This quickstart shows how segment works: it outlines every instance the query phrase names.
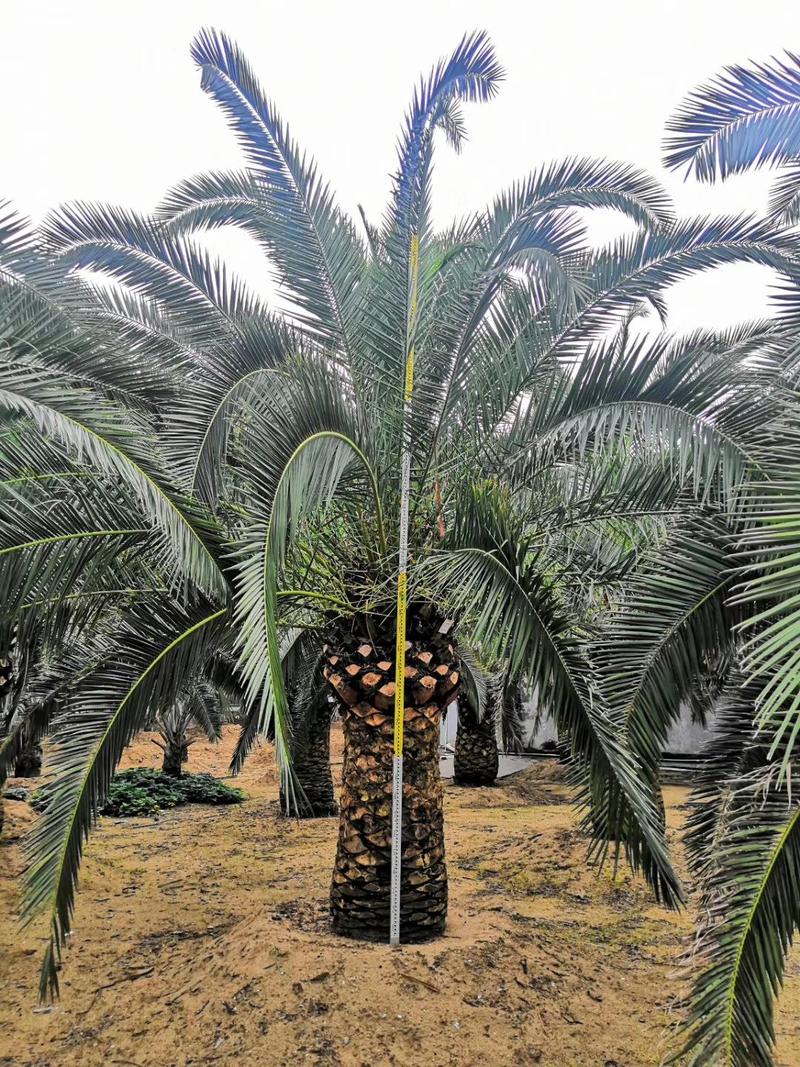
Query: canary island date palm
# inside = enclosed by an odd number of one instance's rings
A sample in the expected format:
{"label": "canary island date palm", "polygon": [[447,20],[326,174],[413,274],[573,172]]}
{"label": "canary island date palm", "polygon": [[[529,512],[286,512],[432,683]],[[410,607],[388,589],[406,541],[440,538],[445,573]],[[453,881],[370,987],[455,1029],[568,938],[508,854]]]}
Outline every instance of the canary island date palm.
{"label": "canary island date palm", "polygon": [[[733,530],[706,546],[711,553],[690,568],[686,592],[698,607],[692,614],[704,618],[695,647],[705,652],[723,620],[734,627],[735,656],[689,822],[688,839],[694,872],[700,884],[700,926],[694,963],[696,977],[687,1012],[690,1061],[767,1067],[773,1063],[774,1001],[783,980],[786,953],[800,921],[800,896],[797,890],[800,855],[800,811],[791,778],[797,771],[796,741],[800,692],[800,585],[797,563],[800,540],[800,489],[797,325],[800,320],[800,287],[793,277],[773,291],[776,312],[766,357],[773,366],[772,381],[764,383],[764,395],[770,398],[773,440],[760,475],[742,495]],[[730,66],[708,84],[693,91],[669,123],[665,159],[668,166],[681,167],[708,182],[762,166],[780,167],[769,204],[774,221],[793,226],[800,217],[800,59],[791,52],[765,63]]]}
{"label": "canary island date palm", "polygon": [[[206,91],[218,101],[239,138],[249,167],[239,175],[211,175],[190,180],[171,192],[161,212],[170,233],[231,224],[245,227],[264,247],[299,321],[318,337],[325,354],[268,388],[250,387],[235,462],[246,484],[254,521],[241,539],[237,610],[242,666],[263,721],[286,712],[279,658],[278,589],[293,569],[290,553],[306,522],[324,517],[323,554],[338,561],[338,581],[317,591],[350,603],[331,623],[326,673],[340,704],[346,742],[339,841],[332,891],[334,928],[356,936],[384,938],[388,932],[389,820],[395,620],[392,605],[400,449],[404,441],[412,449],[411,584],[405,671],[409,685],[401,927],[408,940],[437,934],[443,927],[447,902],[441,798],[436,757],[439,718],[461,683],[457,649],[446,623],[449,609],[464,614],[464,596],[489,595],[495,611],[525,610],[503,589],[492,558],[478,558],[451,605],[442,575],[458,559],[435,548],[441,481],[467,477],[468,456],[477,463],[535,376],[554,377],[553,347],[592,300],[592,264],[581,261],[582,229],[570,207],[605,203],[655,225],[668,222],[664,196],[652,181],[626,168],[583,162],[545,168],[445,239],[434,234],[428,218],[433,137],[440,128],[457,147],[463,136],[462,102],[492,97],[501,73],[485,36],[471,35],[420,84],[403,131],[392,197],[382,227],[370,230],[366,248],[312,165],[299,151],[240,51],[220,33],[203,32],[193,46]],[[653,836],[651,814],[609,726],[601,722],[560,652],[560,619],[555,634],[535,614],[524,643],[527,676],[540,679],[575,734],[577,759],[613,780],[620,806],[636,808],[643,830],[629,850],[666,898],[678,892],[660,841]],[[412,346],[417,357],[411,412],[402,410],[403,371]],[[419,298],[416,316],[410,316],[412,248],[419,247]],[[605,292],[610,307],[629,302]],[[524,345],[525,357],[508,364]]]}
{"label": "canary island date palm", "polygon": [[[15,342],[0,379],[2,409],[30,424],[43,463],[55,442],[105,483],[124,488],[146,534],[151,567],[168,593],[153,607],[134,602],[116,621],[106,657],[76,685],[73,712],[60,723],[52,798],[33,835],[26,914],[50,913],[53,935],[43,974],[44,990],[56,982],[55,958],[69,928],[81,847],[120,754],[152,708],[169,701],[225,635],[236,642],[249,716],[235,757],[237,766],[256,737],[272,734],[285,764],[291,729],[281,651],[286,635],[297,628],[322,631],[328,681],[340,705],[347,745],[332,901],[335,926],[358,937],[385,937],[388,929],[389,824],[399,458],[405,442],[412,457],[406,785],[401,926],[407,939],[432,936],[445,922],[446,880],[436,741],[440,712],[463,683],[458,644],[490,649],[554,711],[587,801],[601,804],[602,856],[612,838],[667,904],[681,895],[665,849],[657,796],[627,748],[625,729],[595,698],[581,631],[551,579],[553,557],[545,550],[523,586],[491,539],[485,511],[456,526],[453,520],[476,476],[509,484],[523,513],[535,479],[631,440],[663,458],[664,469],[699,494],[709,482],[737,483],[748,473],[747,441],[724,418],[726,375],[685,359],[640,366],[634,353],[591,343],[643,299],[663,312],[662,290],[699,270],[741,260],[793,271],[792,246],[757,219],[673,220],[663,190],[646,175],[621,164],[576,159],[543,167],[499,196],[487,210],[441,234],[432,230],[429,208],[433,142],[439,131],[457,148],[463,139],[462,105],[493,96],[501,73],[485,35],[471,35],[418,86],[400,139],[398,167],[385,219],[362,239],[308,158],[300,152],[239,49],[223,34],[204,30],[192,47],[205,90],[221,105],[247,158],[242,173],[199,176],[172,190],[154,219],[118,208],[73,204],[46,220],[41,246],[7,253],[8,294],[50,307],[56,336],[39,335],[35,348]],[[282,317],[269,316],[193,239],[194,230],[241,225],[262,245],[286,300]],[[606,249],[587,249],[580,211],[597,206],[616,209],[636,222],[636,232]],[[413,345],[416,372],[410,408],[404,412],[402,375]],[[410,316],[412,250],[419,248],[418,313]],[[219,543],[225,535],[235,540],[235,579]],[[95,270],[119,284],[108,290],[86,279]],[[78,565],[66,552],[59,572]]]}

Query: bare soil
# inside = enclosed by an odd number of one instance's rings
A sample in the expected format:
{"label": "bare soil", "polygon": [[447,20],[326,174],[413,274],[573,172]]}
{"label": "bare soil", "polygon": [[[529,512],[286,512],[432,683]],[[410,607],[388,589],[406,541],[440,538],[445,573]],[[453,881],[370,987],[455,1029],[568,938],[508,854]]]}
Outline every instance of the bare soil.
{"label": "bare soil", "polygon": [[[518,1067],[656,1067],[665,1051],[677,957],[691,931],[690,915],[665,912],[653,903],[644,885],[627,873],[594,875],[584,864],[586,845],[567,791],[551,765],[537,766],[492,789],[445,788],[451,903],[446,937],[427,945],[395,949],[340,940],[327,927],[327,897],[337,829],[335,818],[298,823],[280,816],[272,752],[255,751],[238,783],[249,795],[244,805],[222,808],[187,807],[164,813],[158,821],[102,819],[86,850],[71,946],[65,954],[61,999],[51,1010],[36,1009],[36,983],[44,940],[42,928],[17,932],[15,878],[22,866],[20,838],[35,817],[25,803],[9,801],[0,851],[0,1064],[18,1067],[189,1067],[193,1065],[283,1065]],[[800,959],[793,959],[779,1010],[779,1064],[800,1066]],[[230,729],[219,747],[198,743],[190,751],[190,769],[224,774],[235,736]],[[132,746],[125,765],[157,765],[159,753],[145,734]],[[670,787],[666,792],[670,833],[675,837],[687,791]],[[340,759],[341,740],[336,736],[333,759]]]}

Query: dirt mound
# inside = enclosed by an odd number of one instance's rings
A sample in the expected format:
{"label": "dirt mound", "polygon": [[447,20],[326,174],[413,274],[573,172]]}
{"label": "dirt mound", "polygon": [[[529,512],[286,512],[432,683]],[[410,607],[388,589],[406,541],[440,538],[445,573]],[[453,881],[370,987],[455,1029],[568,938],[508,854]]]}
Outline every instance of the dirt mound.
{"label": "dirt mound", "polygon": [[508,797],[512,797],[522,803],[537,805],[570,803],[573,793],[566,785],[567,770],[562,763],[554,759],[537,759],[527,768],[500,780],[499,786]]}

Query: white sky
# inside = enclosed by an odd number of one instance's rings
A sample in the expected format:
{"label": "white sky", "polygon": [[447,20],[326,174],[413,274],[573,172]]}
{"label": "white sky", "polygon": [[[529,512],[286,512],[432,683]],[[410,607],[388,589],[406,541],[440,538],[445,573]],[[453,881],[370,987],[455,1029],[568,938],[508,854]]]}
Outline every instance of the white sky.
{"label": "white sky", "polygon": [[[569,155],[595,155],[630,161],[654,172],[667,184],[681,215],[762,211],[770,176],[754,173],[709,188],[664,172],[659,163],[664,122],[688,90],[729,64],[800,49],[797,7],[791,0],[565,0],[547,5],[530,0],[410,0],[406,3],[359,0],[250,0],[137,0],[127,4],[90,0],[5,0],[0,58],[1,131],[0,194],[36,218],[67,199],[102,200],[150,209],[171,183],[198,171],[240,166],[241,157],[219,111],[199,88],[199,76],[189,56],[189,40],[203,24],[224,29],[241,43],[298,141],[314,155],[348,211],[363,203],[369,217],[379,219],[395,160],[396,137],[414,82],[469,29],[487,28],[508,75],[495,102],[467,109],[470,142],[459,157],[442,144],[437,158],[434,209],[439,223],[484,205],[499,189],[544,162]],[[674,287],[670,295],[670,323],[676,330],[727,323],[765,314],[768,272],[755,266],[728,267]],[[267,271],[244,235],[213,238],[235,268],[257,286],[269,289]]]}

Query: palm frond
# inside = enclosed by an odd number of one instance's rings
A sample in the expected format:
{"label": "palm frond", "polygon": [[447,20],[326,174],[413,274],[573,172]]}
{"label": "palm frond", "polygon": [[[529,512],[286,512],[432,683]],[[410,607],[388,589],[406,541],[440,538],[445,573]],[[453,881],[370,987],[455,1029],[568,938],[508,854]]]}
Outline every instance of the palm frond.
{"label": "palm frond", "polygon": [[800,876],[800,809],[785,791],[764,784],[763,771],[737,779],[717,838],[714,863],[704,894],[706,909],[691,961],[699,970],[689,1000],[688,1038],[683,1050],[690,1064],[698,1066],[713,1062],[734,1067],[773,1067],[774,1028],[773,1005],[782,983],[786,956],[800,920],[800,901],[796,889]]}
{"label": "palm frond", "polygon": [[192,618],[178,611],[154,621],[153,616],[129,616],[118,633],[119,645],[111,649],[106,664],[80,684],[72,695],[71,706],[60,716],[54,732],[53,780],[44,787],[46,806],[29,839],[23,915],[26,922],[46,911],[50,921],[50,940],[41,971],[40,999],[58,994],[57,969],[61,951],[71,927],[75,891],[84,844],[106,796],[113,772],[125,747],[144,724],[151,707],[170,702],[171,697],[202,662],[216,625],[226,614],[225,608]]}
{"label": "palm frond", "polygon": [[690,521],[678,521],[666,538],[662,539],[632,573],[620,596],[620,605],[592,651],[599,674],[601,692],[616,716],[627,723],[628,736],[646,769],[656,780],[660,758],[671,725],[677,720],[696,680],[709,672],[719,655],[733,646],[736,615],[726,603],[735,580],[730,535],[721,524],[698,517]]}
{"label": "palm frond", "polygon": [[[788,226],[793,226],[800,222],[800,164],[796,163],[781,171],[770,190],[769,215],[782,224]],[[800,124],[800,111],[797,119]]]}
{"label": "palm frond", "polygon": [[716,861],[719,835],[724,832],[726,807],[735,797],[736,782],[766,763],[766,745],[755,736],[756,707],[761,686],[760,680],[745,679],[739,671],[735,671],[716,706],[712,731],[701,753],[701,763],[695,776],[689,802],[689,812],[684,829],[684,839],[691,871],[702,887]]}
{"label": "palm frond", "polygon": [[668,124],[664,160],[666,166],[675,169],[684,166],[702,181],[711,181],[717,176],[724,178],[754,167],[792,162],[800,152],[800,57],[788,51],[783,59],[774,58],[768,63],[729,66],[708,84],[690,93]]}
{"label": "palm frond", "polygon": [[601,208],[619,211],[641,226],[656,229],[673,221],[674,211],[668,194],[663,186],[648,173],[625,163],[585,157],[572,157],[543,166],[499,196],[487,212],[487,230],[494,236],[507,228],[511,221],[525,216],[572,208]]}
{"label": "palm frond", "polygon": [[[432,582],[437,593],[461,620],[460,625],[473,643],[503,652],[512,675],[523,679],[555,717],[560,733],[569,739],[576,776],[585,786],[581,799],[587,804],[600,797],[602,812],[593,811],[597,823],[614,829],[610,836],[624,849],[633,870],[641,870],[659,900],[673,906],[682,899],[681,887],[668,859],[657,802],[624,740],[624,727],[606,715],[592,688],[584,652],[543,579],[537,587],[523,588],[497,556],[480,548],[430,554],[415,579]],[[599,861],[606,859],[609,839],[595,842],[593,850]]]}
{"label": "palm frond", "polygon": [[339,489],[347,468],[356,463],[367,476],[372,494],[381,540],[383,536],[380,498],[374,473],[366,457],[353,440],[339,433],[322,431],[301,441],[278,470],[261,468],[256,458],[251,475],[257,489],[255,521],[243,535],[237,550],[239,557],[235,582],[237,593],[235,616],[239,627],[236,643],[247,703],[258,707],[256,732],[264,736],[270,729],[274,729],[279,760],[285,775],[288,767],[288,739],[291,731],[282,667],[278,614],[278,587],[284,572],[287,554],[302,532],[304,520],[314,517],[320,519]]}
{"label": "palm frond", "polygon": [[160,472],[153,471],[153,453],[146,435],[139,432],[129,413],[84,390],[71,389],[56,376],[31,370],[13,363],[0,366],[0,409],[26,416],[33,420],[45,438],[55,437],[85,464],[125,482],[134,493],[147,520],[163,534],[164,561],[176,583],[189,579],[202,591],[213,597],[226,597],[226,585],[219,568],[204,539],[204,521],[195,507],[165,489]]}
{"label": "palm frond", "polygon": [[[351,222],[336,208],[331,191],[319,175],[314,163],[303,155],[271,102],[267,99],[252,68],[238,46],[223,33],[204,28],[193,41],[192,56],[202,72],[202,88],[221,106],[257,176],[259,197],[245,208],[231,207],[234,222],[251,221],[265,241],[293,303],[300,308],[303,323],[337,347],[347,349],[355,343],[358,318],[358,287],[363,269],[364,253]],[[186,202],[186,187],[170,197],[172,206]],[[196,214],[186,221],[194,225],[199,220]]]}
{"label": "palm frond", "polygon": [[800,485],[796,467],[774,470],[770,479],[753,485],[746,498],[744,513],[750,525],[743,535],[741,548],[747,561],[746,579],[736,593],[734,602],[751,607],[741,627],[748,640],[744,647],[743,671],[764,683],[757,704],[757,722],[771,744],[771,755],[781,752],[783,774],[788,772],[800,727],[800,597],[797,589],[800,570]]}

